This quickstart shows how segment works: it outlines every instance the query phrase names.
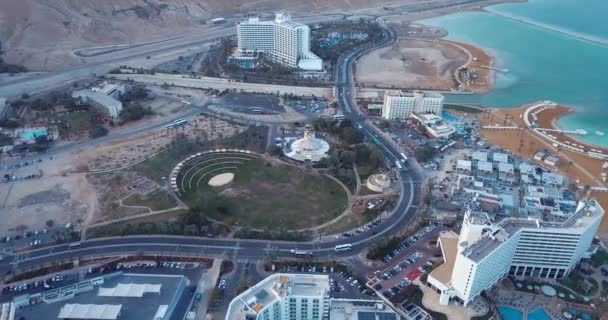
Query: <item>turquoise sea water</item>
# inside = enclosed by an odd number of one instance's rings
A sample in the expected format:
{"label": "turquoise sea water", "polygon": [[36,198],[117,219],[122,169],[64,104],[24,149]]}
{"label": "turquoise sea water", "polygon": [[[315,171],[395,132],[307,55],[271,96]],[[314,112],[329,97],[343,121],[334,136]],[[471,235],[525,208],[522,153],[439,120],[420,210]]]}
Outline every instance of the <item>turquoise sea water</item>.
{"label": "turquoise sea water", "polygon": [[[550,100],[577,108],[577,112],[561,119],[558,124],[565,129],[586,129],[590,134],[579,139],[608,148],[608,22],[605,16],[608,11],[608,0],[531,0],[527,3],[502,4],[489,7],[487,12],[465,12],[419,21],[426,24],[442,27],[449,31],[448,39],[472,43],[488,50],[495,55],[499,67],[509,69],[509,73],[498,73],[496,87],[490,93],[474,95],[449,95],[447,102],[476,103],[492,107],[517,107],[523,104],[541,100]],[[602,137],[595,135],[594,131],[605,131],[607,135]]]}

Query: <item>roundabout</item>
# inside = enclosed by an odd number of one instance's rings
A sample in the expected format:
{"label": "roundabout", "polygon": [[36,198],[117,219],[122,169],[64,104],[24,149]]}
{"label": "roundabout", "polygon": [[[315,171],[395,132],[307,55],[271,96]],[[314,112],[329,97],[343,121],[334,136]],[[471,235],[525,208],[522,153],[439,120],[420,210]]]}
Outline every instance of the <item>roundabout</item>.
{"label": "roundabout", "polygon": [[171,174],[171,182],[174,191],[183,202],[202,216],[215,220],[227,225],[260,229],[275,229],[298,230],[312,228],[332,220],[343,213],[347,207],[349,192],[339,181],[327,175],[307,171],[302,168],[284,163],[277,159],[245,150],[229,149],[217,149],[195,154],[188,157],[176,165]]}

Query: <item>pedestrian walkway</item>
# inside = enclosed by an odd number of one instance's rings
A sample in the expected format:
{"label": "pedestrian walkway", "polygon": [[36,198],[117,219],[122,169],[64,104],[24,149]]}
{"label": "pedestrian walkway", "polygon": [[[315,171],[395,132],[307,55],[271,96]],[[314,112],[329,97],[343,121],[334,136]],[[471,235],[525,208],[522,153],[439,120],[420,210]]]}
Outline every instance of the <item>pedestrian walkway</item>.
{"label": "pedestrian walkway", "polygon": [[207,315],[207,311],[210,300],[219,276],[222,263],[222,259],[214,259],[212,267],[206,271],[204,275],[200,278],[197,292],[202,294],[202,298],[199,304],[197,313],[196,320],[204,320],[208,319]]}

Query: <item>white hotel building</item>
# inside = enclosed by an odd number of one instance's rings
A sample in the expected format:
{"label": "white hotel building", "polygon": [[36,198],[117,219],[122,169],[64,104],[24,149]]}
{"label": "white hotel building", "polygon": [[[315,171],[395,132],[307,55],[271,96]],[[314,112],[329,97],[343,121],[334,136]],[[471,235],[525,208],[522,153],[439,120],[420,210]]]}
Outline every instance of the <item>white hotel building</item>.
{"label": "white hotel building", "polygon": [[304,70],[319,71],[323,70],[323,62],[320,58],[310,51],[310,28],[306,25],[291,21],[290,15],[280,13],[276,15],[275,20],[267,21],[260,21],[259,18],[251,18],[247,21],[239,23],[237,27],[238,50],[243,53],[261,53],[270,60],[285,66],[293,68],[299,68]]}
{"label": "white hotel building", "polygon": [[440,294],[440,303],[445,305],[452,301],[457,301],[467,305],[483,292],[495,286],[497,282],[507,275],[541,278],[562,278],[574,269],[579,261],[586,256],[604,214],[604,209],[594,200],[580,202],[575,213],[560,222],[507,218],[498,223],[492,223],[486,214],[466,212],[460,235],[449,233],[442,234],[437,242],[443,253],[444,263],[429,274],[427,283]]}
{"label": "white hotel building", "polygon": [[388,120],[399,119],[403,120],[409,118],[412,113],[424,114],[425,113],[432,113],[436,115],[441,115],[443,111],[444,100],[444,96],[440,93],[416,91],[412,92],[392,91],[387,91],[384,95],[384,101],[382,111],[382,117]]}
{"label": "white hotel building", "polygon": [[370,319],[397,320],[402,319],[396,312],[379,300],[330,299],[330,281],[328,275],[299,274],[272,274],[234,298],[230,303],[226,315],[226,320],[366,320]]}

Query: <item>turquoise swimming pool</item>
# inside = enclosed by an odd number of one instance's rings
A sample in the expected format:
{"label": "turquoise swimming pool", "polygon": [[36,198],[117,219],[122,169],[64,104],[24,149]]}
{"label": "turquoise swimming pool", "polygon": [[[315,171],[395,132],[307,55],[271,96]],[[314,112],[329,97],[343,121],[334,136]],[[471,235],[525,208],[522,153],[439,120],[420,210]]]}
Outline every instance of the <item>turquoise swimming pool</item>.
{"label": "turquoise swimming pool", "polygon": [[552,320],[552,319],[547,313],[544,309],[537,309],[532,312],[529,313],[527,317],[527,320]]}
{"label": "turquoise swimming pool", "polygon": [[33,140],[37,137],[44,136],[48,135],[46,130],[40,130],[38,131],[30,131],[22,133],[21,138],[23,140]]}
{"label": "turquoise swimming pool", "polygon": [[500,306],[499,305],[498,310],[500,314],[503,318],[505,320],[523,320],[523,312],[519,310],[510,307],[504,306]]}
{"label": "turquoise swimming pool", "polygon": [[460,118],[459,118],[448,113],[442,113],[442,119],[448,122],[455,122],[460,121]]}

